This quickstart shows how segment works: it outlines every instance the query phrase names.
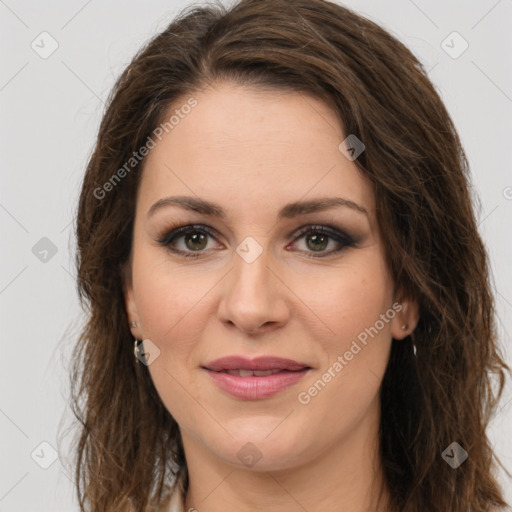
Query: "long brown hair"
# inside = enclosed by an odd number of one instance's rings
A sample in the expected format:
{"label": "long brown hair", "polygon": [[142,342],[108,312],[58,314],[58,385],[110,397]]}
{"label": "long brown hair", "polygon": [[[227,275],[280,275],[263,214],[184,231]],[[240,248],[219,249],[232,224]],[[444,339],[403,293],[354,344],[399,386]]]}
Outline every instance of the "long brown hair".
{"label": "long brown hair", "polygon": [[[387,263],[398,291],[418,301],[421,318],[412,336],[418,355],[412,354],[412,343],[394,342],[381,390],[381,456],[394,512],[483,512],[505,504],[495,477],[497,461],[485,431],[501,397],[508,368],[497,346],[494,306],[486,252],[478,233],[467,160],[453,122],[421,64],[408,49],[378,25],[337,4],[321,0],[241,0],[227,10],[222,5],[190,6],[140,50],[113,87],[85,175],[76,220],[78,291],[88,319],[73,353],[72,384],[72,409],[81,424],[76,446],[76,486],[82,511],[150,511],[164,498],[174,475],[186,466],[178,425],[161,402],[145,365],[134,365],[133,344],[124,303],[121,269],[130,254],[137,188],[145,160],[125,166],[164,119],[176,101],[223,81],[275,90],[296,91],[322,99],[336,111],[347,135],[355,134],[366,147],[355,163],[373,185]],[[470,455],[456,470],[443,460],[441,453],[455,441]]]}

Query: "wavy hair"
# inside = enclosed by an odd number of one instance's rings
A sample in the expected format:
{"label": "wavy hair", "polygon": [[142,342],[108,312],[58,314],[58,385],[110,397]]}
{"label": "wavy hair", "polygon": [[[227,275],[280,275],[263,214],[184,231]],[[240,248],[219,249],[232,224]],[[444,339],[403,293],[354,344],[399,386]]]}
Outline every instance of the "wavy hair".
{"label": "wavy hair", "polygon": [[[412,336],[418,357],[414,357],[411,343],[393,341],[389,362],[381,387],[380,454],[393,512],[480,512],[506,505],[496,479],[497,460],[485,431],[501,396],[509,368],[502,358],[498,344],[488,256],[478,232],[468,162],[455,127],[420,61],[400,42],[375,23],[338,4],[320,0],[240,0],[228,9],[219,4],[191,5],[139,50],[113,86],[84,176],[76,220],[78,294],[88,319],[74,348],[71,373],[73,413],[80,422],[76,442],[75,481],[81,512],[152,511],[173,489],[174,476],[187,468],[177,423],[161,402],[146,366],[134,364],[133,341],[125,308],[121,270],[131,250],[137,188],[144,165],[144,158],[103,194],[97,193],[144,144],[178,99],[226,82],[272,90],[295,91],[321,99],[334,109],[346,134],[355,134],[366,146],[355,163],[372,184],[376,200],[378,225],[383,234],[386,262],[398,291],[418,301],[421,318]],[[455,471],[440,455],[454,441],[469,453],[468,459]]]}

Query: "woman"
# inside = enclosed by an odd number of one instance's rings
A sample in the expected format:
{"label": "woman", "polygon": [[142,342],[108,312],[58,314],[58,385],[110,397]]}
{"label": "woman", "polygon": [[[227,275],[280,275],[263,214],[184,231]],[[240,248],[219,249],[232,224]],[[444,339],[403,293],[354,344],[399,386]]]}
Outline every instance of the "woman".
{"label": "woman", "polygon": [[82,511],[221,510],[451,512],[502,510],[506,505],[495,477],[495,457],[485,431],[503,390],[506,366],[498,350],[486,252],[478,233],[470,197],[468,163],[452,121],[419,61],[399,42],[375,24],[338,5],[320,0],[242,0],[227,10],[220,7],[189,8],[139,52],[115,84],[84,179],[77,219],[79,292],[90,316],[75,353],[74,412],[83,424],[77,448],[77,486]]}

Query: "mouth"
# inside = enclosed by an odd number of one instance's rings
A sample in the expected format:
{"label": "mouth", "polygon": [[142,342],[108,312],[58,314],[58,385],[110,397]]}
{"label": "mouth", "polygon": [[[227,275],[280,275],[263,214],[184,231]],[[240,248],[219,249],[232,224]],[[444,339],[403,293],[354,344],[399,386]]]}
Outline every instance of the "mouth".
{"label": "mouth", "polygon": [[[277,374],[283,372],[300,371],[302,370],[292,370],[278,369],[258,370],[238,369],[233,370],[222,370],[217,373],[226,373],[230,375],[233,375],[241,377],[249,377],[253,376],[258,377],[262,377]],[[308,370],[309,368],[303,368]]]}
{"label": "mouth", "polygon": [[256,400],[268,398],[296,384],[312,369],[309,365],[294,360],[277,357],[261,357],[252,360],[238,356],[229,356],[209,363],[202,367],[210,376],[219,389],[233,397],[244,400]]}
{"label": "mouth", "polygon": [[236,355],[224,357],[210,362],[203,366],[205,369],[217,372],[239,372],[238,376],[264,376],[283,371],[299,371],[312,368],[308,364],[285,358],[274,356],[263,356],[252,359]]}

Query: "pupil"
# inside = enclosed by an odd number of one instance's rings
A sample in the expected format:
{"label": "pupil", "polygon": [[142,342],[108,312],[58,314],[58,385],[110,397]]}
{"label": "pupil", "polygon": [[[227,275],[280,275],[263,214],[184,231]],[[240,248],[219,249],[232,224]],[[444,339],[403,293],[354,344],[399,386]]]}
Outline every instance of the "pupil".
{"label": "pupil", "polygon": [[[313,244],[318,243],[319,239],[320,241],[321,246],[320,249],[321,249],[325,248],[328,237],[326,235],[320,234],[312,234],[314,235],[309,235],[307,238],[307,242],[313,241]],[[316,247],[312,247],[313,250],[318,250],[318,244]]]}

